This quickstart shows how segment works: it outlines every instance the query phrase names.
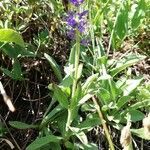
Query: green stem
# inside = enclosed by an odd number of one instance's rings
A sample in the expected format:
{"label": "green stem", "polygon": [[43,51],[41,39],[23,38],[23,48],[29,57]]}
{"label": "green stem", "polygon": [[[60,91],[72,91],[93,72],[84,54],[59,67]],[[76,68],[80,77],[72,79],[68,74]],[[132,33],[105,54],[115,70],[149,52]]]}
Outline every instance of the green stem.
{"label": "green stem", "polygon": [[107,127],[107,126],[103,117],[103,115],[100,109],[100,107],[97,101],[93,96],[92,99],[94,103],[98,114],[101,121],[102,121],[102,125],[105,132],[106,137],[110,147],[110,150],[115,150],[111,137],[110,133],[109,135],[109,131]]}
{"label": "green stem", "polygon": [[76,43],[75,56],[75,60],[74,69],[75,69],[74,73],[74,77],[72,89],[72,96],[71,97],[73,98],[75,94],[76,86],[77,82],[78,78],[77,80],[78,68],[79,63],[80,49],[80,40],[79,33],[80,32],[76,31]]}
{"label": "green stem", "polygon": [[[79,31],[76,30],[76,44],[75,55],[74,70],[75,68],[74,73],[73,79],[74,78],[73,82],[72,91],[71,99],[73,100],[73,98],[75,95],[75,94],[77,83],[78,78],[77,80],[78,70],[79,63],[80,51],[80,40]],[[68,116],[66,126],[66,131],[70,130],[69,129],[69,127],[72,121],[72,117],[71,110],[72,109],[68,108]]]}

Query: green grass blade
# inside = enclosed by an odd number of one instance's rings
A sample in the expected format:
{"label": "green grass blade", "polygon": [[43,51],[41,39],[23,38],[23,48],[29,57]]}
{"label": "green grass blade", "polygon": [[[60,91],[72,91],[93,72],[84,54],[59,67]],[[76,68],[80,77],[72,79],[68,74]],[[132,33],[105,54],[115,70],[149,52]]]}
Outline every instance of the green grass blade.
{"label": "green grass blade", "polygon": [[56,76],[61,83],[62,80],[62,75],[59,67],[55,60],[50,56],[48,54],[44,53],[44,57],[47,59],[51,66]]}

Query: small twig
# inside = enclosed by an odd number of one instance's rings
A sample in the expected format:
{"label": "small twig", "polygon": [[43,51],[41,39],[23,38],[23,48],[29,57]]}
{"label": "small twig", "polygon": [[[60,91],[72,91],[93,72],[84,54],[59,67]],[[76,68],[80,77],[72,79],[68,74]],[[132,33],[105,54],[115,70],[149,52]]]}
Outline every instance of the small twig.
{"label": "small twig", "polygon": [[11,112],[14,112],[15,110],[15,108],[12,103],[11,100],[6,93],[3,86],[2,82],[0,80],[0,91],[3,97],[3,99],[6,104]]}
{"label": "small twig", "polygon": [[103,128],[105,132],[106,137],[108,141],[110,148],[110,150],[115,150],[111,137],[111,135],[110,135],[106,124],[101,111],[100,108],[100,107],[97,101],[94,97],[92,97],[93,103],[94,101],[95,107],[96,109],[100,119],[102,123]]}
{"label": "small twig", "polygon": [[15,144],[18,149],[19,150],[21,150],[20,146],[18,144],[13,136],[6,123],[2,116],[0,114],[0,117],[4,124],[7,130]]}

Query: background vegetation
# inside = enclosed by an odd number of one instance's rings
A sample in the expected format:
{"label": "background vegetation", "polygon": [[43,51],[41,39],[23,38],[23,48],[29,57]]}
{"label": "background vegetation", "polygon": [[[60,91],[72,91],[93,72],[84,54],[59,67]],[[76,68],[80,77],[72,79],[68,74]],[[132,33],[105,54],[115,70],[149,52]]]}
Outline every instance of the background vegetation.
{"label": "background vegetation", "polygon": [[[38,150],[83,149],[91,150],[124,149],[130,150],[135,149],[139,150],[150,149],[149,143],[150,137],[150,59],[150,45],[149,41],[150,29],[150,12],[149,14],[150,2],[147,0],[122,0],[118,1],[114,0],[86,0],[76,8],[69,0],[4,0],[0,2],[0,71],[1,86],[0,117],[0,149]],[[71,11],[78,14],[88,9],[88,13],[84,17],[86,24],[84,33],[79,33],[80,29],[79,27],[73,40],[68,33],[70,27],[65,20]],[[13,104],[14,110],[8,104],[8,99]],[[4,87],[4,93],[1,91]]]}

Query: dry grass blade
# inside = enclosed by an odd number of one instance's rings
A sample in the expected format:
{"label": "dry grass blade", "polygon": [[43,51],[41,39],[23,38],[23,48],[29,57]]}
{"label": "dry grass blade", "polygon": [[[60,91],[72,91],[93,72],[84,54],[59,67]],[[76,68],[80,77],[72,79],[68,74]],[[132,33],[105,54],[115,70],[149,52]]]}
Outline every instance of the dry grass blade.
{"label": "dry grass blade", "polygon": [[3,99],[6,104],[11,112],[14,112],[15,110],[15,108],[12,103],[10,98],[8,97],[4,89],[2,82],[0,80],[0,91],[3,97]]}

